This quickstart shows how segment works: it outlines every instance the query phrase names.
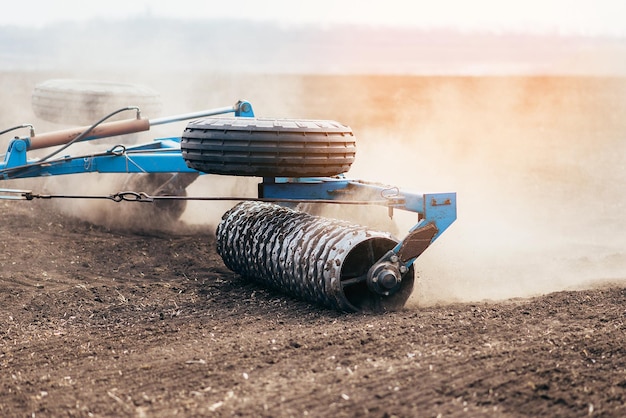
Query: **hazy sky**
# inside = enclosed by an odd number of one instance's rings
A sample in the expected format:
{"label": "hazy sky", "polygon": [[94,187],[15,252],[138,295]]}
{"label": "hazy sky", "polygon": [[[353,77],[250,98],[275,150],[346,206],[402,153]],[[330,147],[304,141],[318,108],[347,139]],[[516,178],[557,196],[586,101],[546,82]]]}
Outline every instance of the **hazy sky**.
{"label": "hazy sky", "polygon": [[199,0],[106,0],[102,1],[72,0],[6,0],[0,10],[0,25],[12,25],[37,27],[55,22],[83,20],[98,17],[108,19],[115,19],[150,15],[175,18],[230,18],[278,21],[284,24],[312,23],[317,24],[347,23],[423,27],[453,27],[463,29],[511,30],[570,33],[595,35],[600,34],[626,37],[626,22],[624,11],[625,0],[303,0],[237,0],[233,1]]}

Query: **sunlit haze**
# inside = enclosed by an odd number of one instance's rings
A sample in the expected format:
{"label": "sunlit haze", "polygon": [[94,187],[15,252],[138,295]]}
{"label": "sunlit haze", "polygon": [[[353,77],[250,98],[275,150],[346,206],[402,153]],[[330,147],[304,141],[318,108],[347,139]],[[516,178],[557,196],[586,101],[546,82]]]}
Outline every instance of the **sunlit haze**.
{"label": "sunlit haze", "polygon": [[11,25],[37,27],[67,21],[77,21],[93,19],[120,19],[142,17],[164,17],[178,19],[242,19],[262,21],[273,21],[286,25],[311,24],[323,25],[336,24],[360,24],[402,27],[452,27],[463,30],[545,32],[567,34],[625,36],[626,32],[623,17],[623,3],[617,0],[521,0],[508,1],[488,0],[446,0],[438,1],[388,0],[381,2],[354,0],[324,0],[289,2],[282,0],[241,0],[234,2],[207,0],[150,1],[142,0],[109,0],[105,2],[89,2],[81,0],[50,1],[46,0],[22,0],[3,7],[0,17],[0,26]]}

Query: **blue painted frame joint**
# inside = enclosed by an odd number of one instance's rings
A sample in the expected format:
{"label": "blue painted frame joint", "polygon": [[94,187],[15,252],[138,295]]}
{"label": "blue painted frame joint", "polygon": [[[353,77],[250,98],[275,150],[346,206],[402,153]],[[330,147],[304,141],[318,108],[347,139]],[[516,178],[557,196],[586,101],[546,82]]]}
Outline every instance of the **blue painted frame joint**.
{"label": "blue painted frame joint", "polygon": [[[434,194],[424,194],[424,207],[423,211],[424,221],[434,223],[438,230],[436,234],[433,238],[434,242],[457,218],[457,202],[456,193],[436,193]],[[419,227],[419,224],[414,227],[414,229]]]}
{"label": "blue painted frame joint", "polygon": [[9,145],[4,161],[4,168],[8,168],[26,165],[27,163],[27,152],[28,144],[27,139],[14,139]]}
{"label": "blue painted frame joint", "polygon": [[240,117],[255,117],[254,113],[253,108],[250,102],[241,100],[235,105],[235,116]]}

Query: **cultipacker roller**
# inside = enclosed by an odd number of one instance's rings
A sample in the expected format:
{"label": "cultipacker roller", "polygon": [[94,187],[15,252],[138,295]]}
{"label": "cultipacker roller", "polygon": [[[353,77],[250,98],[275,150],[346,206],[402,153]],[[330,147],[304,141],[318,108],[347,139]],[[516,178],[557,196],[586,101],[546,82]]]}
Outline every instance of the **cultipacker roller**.
{"label": "cultipacker roller", "polygon": [[[239,101],[233,106],[155,119],[144,119],[136,106],[120,109],[89,126],[39,134],[31,124],[23,124],[0,132],[4,136],[10,132],[26,130],[28,135],[12,137],[0,166],[0,178],[6,180],[35,177],[87,173],[129,173],[140,180],[129,183],[141,188],[101,196],[47,195],[28,190],[0,189],[4,199],[67,198],[103,198],[151,203],[150,209],[177,218],[182,212],[187,200],[229,200],[236,204],[223,217],[217,228],[217,249],[226,266],[238,274],[299,298],[344,311],[379,311],[394,310],[403,306],[413,290],[415,260],[456,220],[456,193],[414,193],[391,186],[350,178],[346,175],[356,155],[356,144],[352,129],[336,121],[264,118],[256,117],[249,101]],[[417,213],[417,223],[399,240],[390,234],[340,220],[315,216],[302,210],[306,203],[385,206],[391,215],[396,209]],[[185,188],[199,176],[207,174],[259,177],[258,192],[255,196],[193,197],[186,195]],[[181,136],[161,138],[143,144],[123,145],[129,134],[149,130],[152,126],[189,120]],[[102,151],[75,156],[67,155],[64,151],[76,142],[99,140],[106,137],[116,137],[120,143]],[[133,112],[133,117],[125,120],[107,121],[110,117],[124,111]],[[32,151],[53,148],[52,152],[32,158]]]}

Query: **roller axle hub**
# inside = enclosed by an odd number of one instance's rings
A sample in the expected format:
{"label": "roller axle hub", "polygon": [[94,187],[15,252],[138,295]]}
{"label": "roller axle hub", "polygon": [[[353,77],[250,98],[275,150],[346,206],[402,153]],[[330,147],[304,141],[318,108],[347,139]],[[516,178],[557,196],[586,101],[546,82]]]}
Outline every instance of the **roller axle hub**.
{"label": "roller axle hub", "polygon": [[368,288],[374,292],[383,295],[389,295],[395,292],[401,284],[402,279],[400,273],[393,265],[388,265],[383,263],[374,266],[370,269],[370,273],[368,274],[367,281]]}

